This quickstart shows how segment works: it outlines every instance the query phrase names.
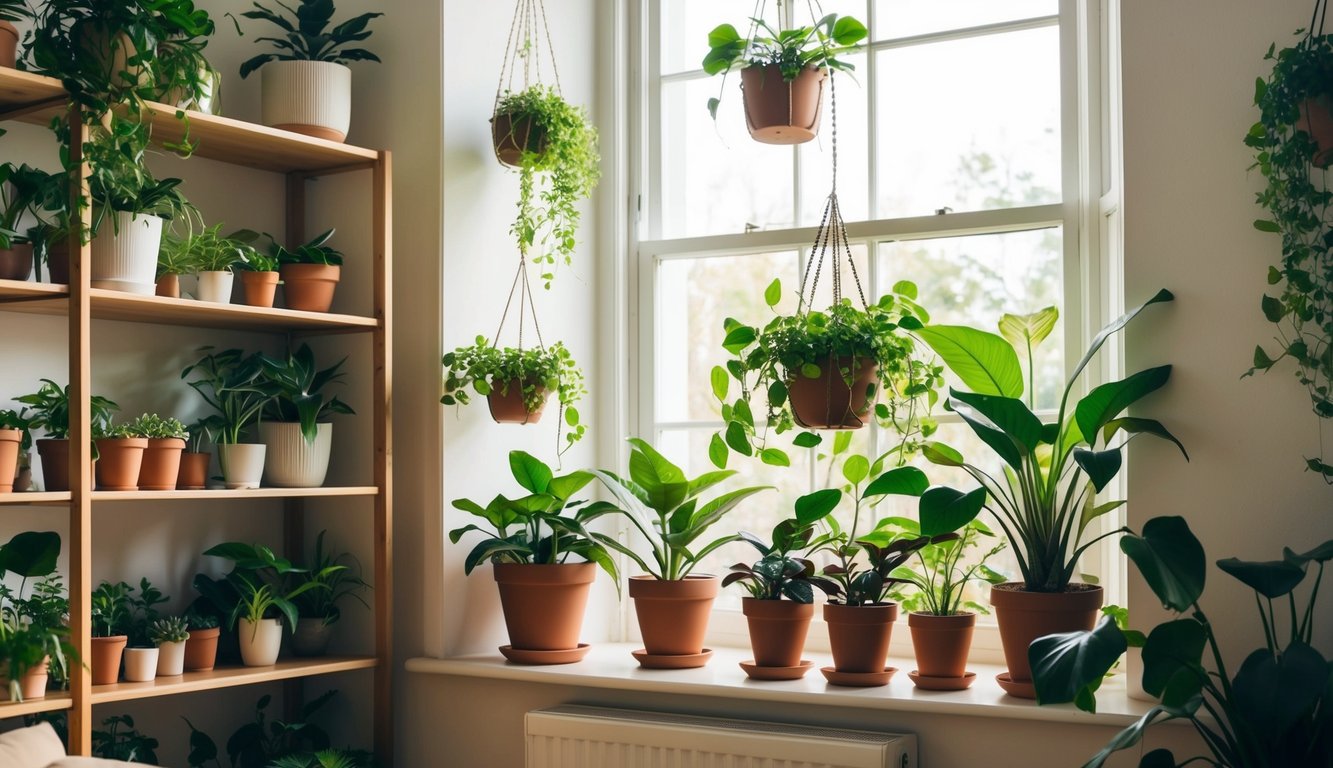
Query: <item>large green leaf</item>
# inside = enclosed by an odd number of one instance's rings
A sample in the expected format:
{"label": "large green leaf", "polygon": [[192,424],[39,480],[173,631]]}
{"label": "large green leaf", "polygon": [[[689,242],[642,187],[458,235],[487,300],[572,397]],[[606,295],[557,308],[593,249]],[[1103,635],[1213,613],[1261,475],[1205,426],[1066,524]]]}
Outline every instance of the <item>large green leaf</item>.
{"label": "large green leaf", "polygon": [[1095,712],[1095,702],[1091,694],[1096,690],[1106,673],[1125,651],[1127,647],[1124,637],[1112,618],[1104,617],[1092,632],[1082,631],[1051,635],[1034,640],[1029,647],[1028,655],[1038,699],[1040,704],[1078,702],[1079,708]]}
{"label": "large green leaf", "polygon": [[1256,731],[1273,739],[1281,738],[1298,720],[1312,711],[1326,688],[1328,680],[1328,664],[1320,654],[1308,645],[1295,640],[1277,659],[1266,649],[1257,649],[1243,662],[1234,679],[1232,701],[1238,716]]}
{"label": "large green leaf", "polygon": [[532,493],[537,494],[545,493],[553,475],[550,468],[542,462],[524,451],[514,450],[509,453],[510,468],[516,481],[524,488]]}
{"label": "large green leaf", "polygon": [[993,449],[1003,461],[1015,470],[1021,470],[1024,458],[1028,454],[1024,446],[1006,433],[989,419],[967,403],[950,398],[948,404],[980,439]]}
{"label": "large green leaf", "polygon": [[1142,537],[1131,534],[1122,537],[1120,544],[1122,551],[1133,560],[1147,583],[1165,607],[1179,613],[1189,610],[1203,592],[1206,575],[1206,561],[1203,549],[1183,518],[1176,516],[1165,516],[1151,519],[1144,526]]}
{"label": "large green leaf", "polygon": [[1177,446],[1188,462],[1188,454],[1183,444],[1158,421],[1150,419],[1130,417],[1124,417],[1108,421],[1103,428],[1103,439],[1108,444],[1117,431],[1124,431],[1132,435],[1137,434],[1149,434],[1162,439],[1168,440]]}
{"label": "large green leaf", "polygon": [[1079,448],[1073,452],[1074,460],[1084,471],[1092,481],[1095,488],[1099,493],[1118,474],[1122,465],[1122,456],[1119,449],[1100,451],[1095,451]]}
{"label": "large green leaf", "polygon": [[637,438],[631,438],[630,442],[634,445],[629,462],[631,480],[645,492],[647,505],[660,514],[669,513],[682,503],[688,494],[688,482],[683,472],[659,453],[646,442]]}
{"label": "large green leaf", "polygon": [[[1096,336],[1070,376],[1066,390],[1072,389],[1075,382],[1089,363],[1093,359],[1110,336],[1122,329],[1145,309],[1152,304],[1172,301],[1174,297],[1172,293],[1166,289],[1162,289],[1145,303],[1129,311],[1103,328]],[[1092,438],[1091,433],[1083,433]]]}
{"label": "large green leaf", "polygon": [[[723,494],[699,507],[690,520],[688,529],[681,531],[684,535],[682,545],[687,545],[700,535],[709,527],[734,508],[743,500],[759,492],[772,489],[770,486],[743,488]],[[703,556],[702,551],[698,557]]]}
{"label": "large green leaf", "polygon": [[949,533],[956,531],[974,520],[985,504],[986,492],[985,488],[978,488],[966,494],[952,488],[939,486],[927,489],[921,496],[919,507],[920,535],[931,537]]}
{"label": "large green leaf", "polygon": [[1145,691],[1169,706],[1179,706],[1199,694],[1207,673],[1201,664],[1206,638],[1204,627],[1193,618],[1185,618],[1157,625],[1147,636],[1142,652],[1142,685]]}
{"label": "large green leaf", "polygon": [[1234,558],[1229,558],[1217,561],[1217,566],[1222,570],[1269,599],[1278,598],[1291,592],[1305,577],[1305,567],[1289,559],[1262,562],[1256,561],[1244,561]]}
{"label": "large green leaf", "polygon": [[838,489],[822,489],[798,498],[795,503],[796,518],[799,524],[803,526],[809,525],[827,516],[840,502],[842,494]]}
{"label": "large green leaf", "polygon": [[552,478],[547,485],[546,492],[562,502],[568,501],[571,497],[589,484],[594,479],[591,473],[584,471],[577,471],[569,474]]}
{"label": "large green leaf", "polygon": [[1036,449],[1041,440],[1043,429],[1041,422],[1020,399],[981,395],[950,390],[951,403],[963,402],[975,409],[1013,440],[1030,452]]}
{"label": "large green leaf", "polygon": [[1103,384],[1093,389],[1088,395],[1078,402],[1075,408],[1075,419],[1083,435],[1091,441],[1107,423],[1118,416],[1130,405],[1164,385],[1169,380],[1171,365],[1165,365],[1141,371],[1122,380]]}
{"label": "large green leaf", "polygon": [[917,335],[930,346],[969,389],[979,394],[1016,398],[1022,396],[1024,388],[1020,364],[1014,349],[1000,336],[964,326],[928,326],[917,331]]}
{"label": "large green leaf", "polygon": [[26,578],[41,577],[53,573],[56,569],[61,547],[60,535],[54,532],[23,532],[16,535],[7,543],[0,547],[0,575],[7,572]]}
{"label": "large green leaf", "polygon": [[1135,746],[1142,740],[1145,730],[1155,721],[1164,716],[1166,720],[1188,718],[1201,706],[1201,698],[1196,697],[1182,707],[1168,707],[1164,705],[1155,706],[1133,724],[1125,728],[1109,741],[1083,768],[1101,768],[1114,752]]}
{"label": "large green leaf", "polygon": [[867,499],[878,496],[889,495],[920,496],[929,486],[929,480],[923,471],[915,467],[906,466],[895,468],[883,473],[870,482],[863,493],[863,498]]}
{"label": "large green leaf", "polygon": [[1034,348],[1050,334],[1057,324],[1059,314],[1056,307],[1050,306],[1036,312],[1025,315],[1003,314],[998,325],[1001,334],[1016,351],[1026,356],[1029,350]]}

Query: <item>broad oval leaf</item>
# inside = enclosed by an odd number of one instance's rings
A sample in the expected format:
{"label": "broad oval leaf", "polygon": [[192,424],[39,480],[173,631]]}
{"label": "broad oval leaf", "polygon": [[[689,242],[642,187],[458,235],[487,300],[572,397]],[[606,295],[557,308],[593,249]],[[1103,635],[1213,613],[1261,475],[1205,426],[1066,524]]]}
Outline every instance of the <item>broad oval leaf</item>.
{"label": "broad oval leaf", "polygon": [[1082,448],[1076,448],[1073,453],[1074,460],[1090,478],[1095,488],[1099,492],[1103,490],[1121,469],[1123,458],[1119,449],[1100,451],[1093,451]]}
{"label": "broad oval leaf", "polygon": [[1050,306],[1027,315],[1003,314],[999,322],[998,327],[1001,334],[1018,353],[1030,359],[1029,351],[1039,345],[1055,329],[1059,316],[1056,306]]}
{"label": "broad oval leaf", "polygon": [[964,326],[927,326],[916,332],[941,358],[948,367],[975,393],[1015,398],[1023,395],[1023,378],[1018,358],[1013,348],[1000,336]]}
{"label": "broad oval leaf", "polygon": [[1122,380],[1099,385],[1076,404],[1075,419],[1083,435],[1090,442],[1095,440],[1098,431],[1110,421],[1118,416],[1130,405],[1166,384],[1170,377],[1171,365],[1164,365],[1138,372]]}
{"label": "broad oval leaf", "polygon": [[964,466],[965,460],[961,453],[955,449],[945,444],[937,442],[926,442],[922,448],[922,455],[933,464],[943,466],[960,467]]}
{"label": "broad oval leaf", "polygon": [[878,476],[870,483],[862,494],[863,498],[886,495],[919,496],[926,491],[929,486],[929,480],[923,471],[915,467],[907,466],[892,469]]}
{"label": "broad oval leaf", "polygon": [[966,494],[952,488],[937,485],[925,491],[921,496],[919,507],[920,527],[920,535],[932,537],[957,531],[975,519],[983,507],[986,499],[986,490],[980,487]]}
{"label": "broad oval leaf", "polygon": [[843,465],[842,471],[843,475],[848,481],[854,485],[861,483],[869,475],[870,467],[870,463],[868,459],[860,455],[852,455],[847,458]]}
{"label": "broad oval leaf", "polygon": [[1204,590],[1206,574],[1206,561],[1203,549],[1183,518],[1176,516],[1164,516],[1151,519],[1144,526],[1142,537],[1130,534],[1121,539],[1120,546],[1123,552],[1133,560],[1145,580],[1164,606],[1178,613],[1186,612],[1198,599]]}
{"label": "broad oval leaf", "polygon": [[533,456],[523,451],[517,450],[510,452],[509,459],[510,467],[514,477],[520,485],[531,493],[538,494],[545,493],[553,476],[551,469]]}
{"label": "broad oval leaf", "polygon": [[838,489],[824,489],[799,497],[795,503],[796,520],[803,526],[809,525],[826,516],[837,506],[841,499],[842,495]]}
{"label": "broad oval leaf", "polygon": [[1289,593],[1302,582],[1306,574],[1304,566],[1289,559],[1273,561],[1243,561],[1236,558],[1227,558],[1216,562],[1217,566],[1222,570],[1269,599],[1277,598]]}
{"label": "broad oval leaf", "polygon": [[[1142,684],[1146,693],[1162,699],[1167,706],[1180,706],[1199,693],[1207,674],[1201,663],[1206,641],[1206,634],[1202,625],[1191,617],[1164,623],[1155,627],[1146,638],[1142,652]],[[1163,698],[1168,691],[1171,696]]]}
{"label": "broad oval leaf", "polygon": [[0,547],[0,574],[7,572],[26,578],[43,577],[55,572],[61,548],[61,540],[58,533],[49,532],[23,532],[16,535],[7,543]]}
{"label": "broad oval leaf", "polygon": [[1125,651],[1127,646],[1123,636],[1113,619],[1105,616],[1092,632],[1082,631],[1051,635],[1034,640],[1029,647],[1028,655],[1039,704],[1078,702],[1080,708],[1095,712],[1095,702],[1091,697],[1106,673]]}
{"label": "broad oval leaf", "polygon": [[1259,733],[1266,734],[1269,739],[1280,738],[1300,719],[1313,709],[1328,684],[1330,674],[1328,664],[1318,652],[1303,642],[1293,641],[1277,659],[1266,649],[1257,649],[1243,662],[1233,681],[1233,703],[1239,716]]}

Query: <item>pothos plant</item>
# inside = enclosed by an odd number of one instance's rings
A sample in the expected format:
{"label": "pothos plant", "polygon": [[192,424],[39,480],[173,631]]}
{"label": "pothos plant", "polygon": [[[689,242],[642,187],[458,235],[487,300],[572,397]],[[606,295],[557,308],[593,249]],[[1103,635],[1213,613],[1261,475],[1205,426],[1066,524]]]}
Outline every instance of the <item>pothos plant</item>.
{"label": "pothos plant", "polygon": [[[1333,192],[1313,170],[1311,160],[1321,150],[1309,132],[1305,115],[1312,109],[1329,110],[1333,84],[1333,37],[1298,31],[1302,36],[1297,45],[1278,51],[1271,45],[1264,58],[1274,66],[1268,77],[1257,79],[1254,102],[1261,115],[1244,139],[1255,152],[1255,164],[1267,182],[1255,199],[1268,213],[1253,223],[1258,230],[1281,235],[1281,262],[1268,268],[1267,281],[1272,290],[1261,298],[1261,309],[1266,319],[1278,326],[1274,343],[1255,346],[1252,368],[1244,375],[1271,370],[1279,361],[1289,358],[1296,364],[1295,374],[1307,391],[1314,413],[1321,421],[1333,417],[1333,260]],[[1333,483],[1333,466],[1324,460],[1322,428],[1320,456],[1306,459],[1308,469],[1320,473],[1326,482]],[[1322,166],[1332,157],[1325,146]]]}
{"label": "pothos plant", "polygon": [[[495,112],[496,116],[509,116],[512,126],[529,125],[526,141],[517,142],[523,149],[518,164],[520,188],[517,217],[510,228],[524,258],[531,257],[541,268],[546,287],[550,287],[557,261],[571,264],[580,219],[579,202],[591,194],[600,177],[597,133],[584,110],[569,104],[555,89],[538,84],[517,92],[506,92],[500,99]],[[549,250],[532,255],[539,239]]]}
{"label": "pothos plant", "polygon": [[[911,334],[929,322],[929,315],[916,301],[916,285],[905,281],[863,310],[846,298],[823,311],[802,308],[794,315],[777,315],[762,328],[744,324],[732,318],[725,319],[723,348],[733,356],[724,366],[715,366],[710,373],[711,390],[720,403],[725,428],[712,436],[708,457],[719,469],[726,466],[730,450],[745,456],[757,456],[767,465],[790,466],[790,458],[784,450],[768,444],[768,432],[780,435],[797,427],[789,397],[790,384],[798,377],[817,379],[829,365],[836,366],[849,389],[863,359],[876,364],[874,396],[880,398],[873,410],[874,416],[895,435],[895,454],[906,459],[918,451],[923,440],[932,436],[938,426],[930,414],[942,381],[942,368],[917,354],[917,343]],[[775,278],[765,290],[764,301],[772,310],[782,299],[781,281]],[[796,448],[811,448],[823,442],[819,434],[806,430],[792,440]],[[758,398],[765,404],[767,414],[757,420],[751,404]],[[730,402],[732,380],[739,384],[740,394]],[[850,360],[851,366],[840,364],[841,359]]]}

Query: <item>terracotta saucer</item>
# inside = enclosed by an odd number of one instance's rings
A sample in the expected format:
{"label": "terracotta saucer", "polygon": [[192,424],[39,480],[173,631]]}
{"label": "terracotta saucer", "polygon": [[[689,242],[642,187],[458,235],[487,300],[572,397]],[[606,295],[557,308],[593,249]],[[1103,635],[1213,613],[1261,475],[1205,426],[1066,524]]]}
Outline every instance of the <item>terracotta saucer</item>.
{"label": "terracotta saucer", "polygon": [[841,672],[831,667],[821,667],[820,671],[829,683],[835,685],[853,687],[874,687],[887,685],[897,669],[889,666],[882,672],[861,673],[849,672]]}
{"label": "terracotta saucer", "polygon": [[704,648],[699,654],[661,655],[649,654],[644,648],[632,652],[632,656],[637,660],[642,668],[651,669],[691,669],[705,666],[713,654],[713,650]]}
{"label": "terracotta saucer", "polygon": [[996,675],[996,681],[1004,691],[1010,695],[1021,698],[1030,699],[1037,699],[1034,683],[1030,682],[1017,682],[1012,680],[1008,672],[1004,672]]}
{"label": "terracotta saucer", "polygon": [[580,643],[576,648],[560,650],[532,650],[516,649],[509,645],[499,646],[500,653],[510,662],[523,665],[553,665],[574,663],[582,660],[590,650],[590,644]]}
{"label": "terracotta saucer", "polygon": [[919,688],[925,690],[944,691],[963,690],[969,688],[976,679],[976,674],[968,671],[963,677],[948,677],[920,675],[917,670],[913,670],[907,674],[912,682]]}
{"label": "terracotta saucer", "polygon": [[798,665],[790,667],[770,667],[757,665],[751,660],[738,663],[750,679],[765,681],[776,681],[801,679],[813,666],[813,662],[809,660],[802,660]]}

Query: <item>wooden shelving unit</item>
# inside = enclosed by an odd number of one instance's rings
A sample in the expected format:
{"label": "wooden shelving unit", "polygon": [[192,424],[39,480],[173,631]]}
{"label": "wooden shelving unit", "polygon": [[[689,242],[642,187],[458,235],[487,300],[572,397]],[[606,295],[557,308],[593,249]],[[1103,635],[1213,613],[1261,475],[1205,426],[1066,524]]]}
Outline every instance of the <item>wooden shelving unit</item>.
{"label": "wooden shelving unit", "polygon": [[[393,765],[391,705],[392,659],[392,517],[390,397],[391,377],[391,162],[390,153],[329,142],[232,119],[188,112],[188,134],[197,144],[196,156],[286,175],[288,242],[303,243],[307,180],[334,173],[369,172],[372,191],[372,313],[362,316],[269,309],[143,296],[91,288],[88,269],[90,249],[72,236],[69,286],[0,280],[0,311],[62,316],[68,319],[69,378],[71,390],[71,466],[89,465],[92,322],[101,320],[257,332],[292,339],[298,336],[356,333],[371,335],[371,360],[352,360],[372,376],[373,407],[362,410],[373,422],[373,485],[308,489],[267,488],[242,491],[100,492],[91,487],[89,472],[72,472],[70,492],[2,494],[0,505],[67,507],[71,639],[79,658],[91,657],[92,523],[95,505],[105,505],[110,514],[120,502],[274,500],[283,508],[284,542],[290,556],[302,547],[306,504],[329,498],[361,499],[373,510],[374,560],[371,573],[375,627],[373,653],[367,656],[285,660],[272,667],[231,667],[156,681],[93,687],[87,667],[73,664],[69,692],[52,692],[45,699],[20,703],[0,702],[0,719],[62,709],[69,711],[70,755],[90,755],[94,705],[279,681],[286,682],[289,699],[300,697],[300,680],[313,676],[361,670],[373,673],[373,726],[376,756],[382,765]],[[58,80],[0,67],[0,119],[45,125],[74,110]],[[179,142],[185,130],[172,106],[149,104],[155,143]],[[72,119],[71,163],[82,166],[81,148],[86,137],[80,120]],[[74,190],[86,190],[86,166]]]}

